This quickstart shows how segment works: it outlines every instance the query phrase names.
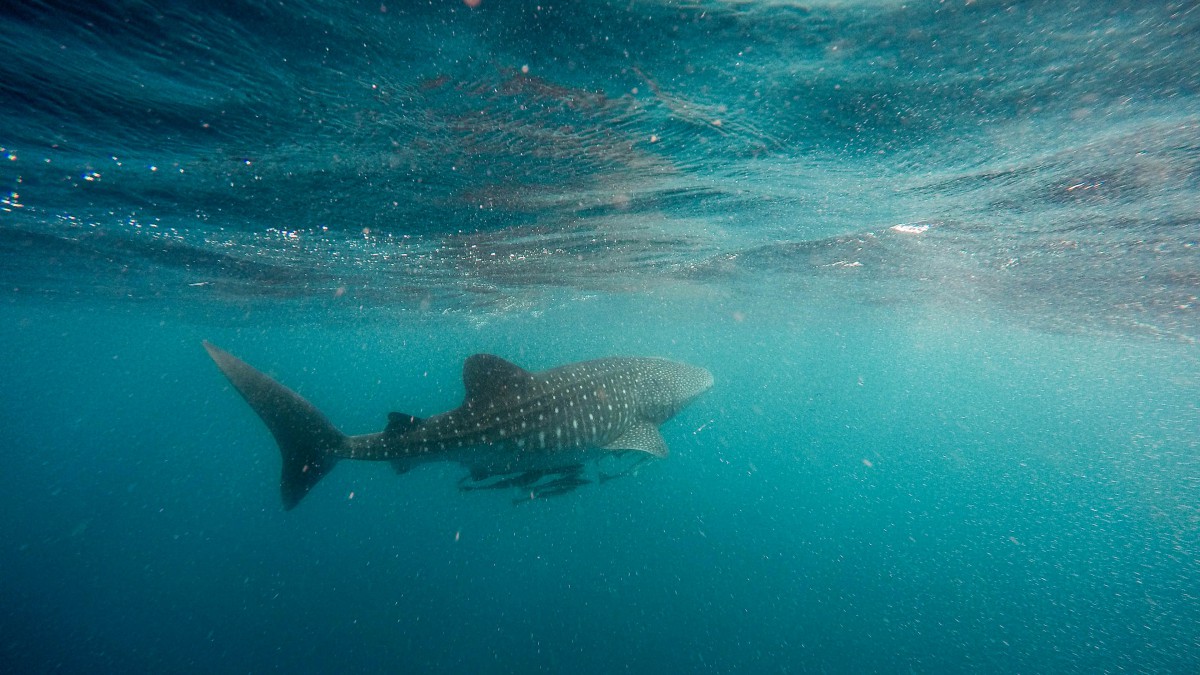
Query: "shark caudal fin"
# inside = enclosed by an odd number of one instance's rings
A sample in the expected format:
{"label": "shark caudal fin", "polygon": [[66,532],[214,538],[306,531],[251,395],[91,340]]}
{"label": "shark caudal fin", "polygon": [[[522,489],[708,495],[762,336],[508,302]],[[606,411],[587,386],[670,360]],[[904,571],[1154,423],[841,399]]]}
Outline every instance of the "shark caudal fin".
{"label": "shark caudal fin", "polygon": [[210,356],[232,384],[260,417],[277,441],[282,457],[281,493],[284,509],[293,509],[319,480],[333,468],[337,459],[328,452],[343,445],[346,439],[318,409],[293,391],[229,353],[205,341],[203,345]]}

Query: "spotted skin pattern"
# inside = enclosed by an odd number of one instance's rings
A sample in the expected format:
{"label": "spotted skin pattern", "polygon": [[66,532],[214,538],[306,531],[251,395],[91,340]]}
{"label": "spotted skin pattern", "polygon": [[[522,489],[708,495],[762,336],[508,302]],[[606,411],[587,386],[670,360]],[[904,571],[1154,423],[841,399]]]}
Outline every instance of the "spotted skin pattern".
{"label": "spotted skin pattern", "polygon": [[[658,358],[607,358],[568,365],[533,374],[491,355],[474,355],[464,365],[464,380],[469,388],[462,407],[427,419],[406,430],[353,437],[335,455],[355,459],[380,460],[411,460],[452,459],[481,470],[494,471],[544,468],[566,461],[578,460],[580,449],[638,450],[665,455],[665,445],[649,445],[637,434],[627,444],[621,442],[630,431],[660,424],[713,384],[711,375],[703,369]],[[490,378],[479,382],[476,372],[490,373]]]}

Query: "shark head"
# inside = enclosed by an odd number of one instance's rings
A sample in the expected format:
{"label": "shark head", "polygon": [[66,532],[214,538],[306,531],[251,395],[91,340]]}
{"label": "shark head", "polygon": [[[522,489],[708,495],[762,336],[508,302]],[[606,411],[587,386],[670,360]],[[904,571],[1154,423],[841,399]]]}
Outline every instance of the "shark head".
{"label": "shark head", "polygon": [[712,374],[704,368],[662,359],[645,359],[645,366],[641,370],[639,379],[643,393],[641,410],[648,420],[660,424],[670,419],[693,400],[711,388],[715,382]]}

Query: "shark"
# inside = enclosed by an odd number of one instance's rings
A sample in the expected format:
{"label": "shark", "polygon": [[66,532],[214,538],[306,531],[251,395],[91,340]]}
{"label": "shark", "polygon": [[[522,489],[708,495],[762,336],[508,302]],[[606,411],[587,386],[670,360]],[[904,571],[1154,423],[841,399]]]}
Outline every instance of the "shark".
{"label": "shark", "polygon": [[591,481],[583,477],[584,465],[607,457],[633,455],[634,462],[626,471],[612,475],[600,474],[601,481],[624,474],[645,459],[668,457],[668,447],[658,428],[715,384],[712,374],[704,368],[660,358],[642,357],[610,357],[569,364],[534,373],[498,356],[478,353],[467,358],[463,365],[464,400],[458,408],[425,418],[392,411],[382,432],[346,436],[305,398],[226,351],[206,341],[202,345],[232,386],[258,415],[276,441],[282,458],[280,486],[284,510],[291,510],[343,459],[388,462],[401,474],[427,462],[457,462],[469,471],[459,483],[462,490],[514,488],[525,494],[513,502],[563,494]]}

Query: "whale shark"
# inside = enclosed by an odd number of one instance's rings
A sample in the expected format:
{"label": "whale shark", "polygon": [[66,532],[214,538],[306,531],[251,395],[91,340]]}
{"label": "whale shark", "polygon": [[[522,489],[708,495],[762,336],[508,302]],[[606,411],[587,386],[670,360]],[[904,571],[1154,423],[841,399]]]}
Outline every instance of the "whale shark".
{"label": "whale shark", "polygon": [[706,369],[661,358],[612,357],[574,363],[535,373],[490,353],[471,355],[463,364],[464,401],[458,408],[426,418],[392,411],[382,432],[346,436],[306,399],[230,353],[206,341],[202,344],[223,374],[257,414],[274,437],[282,456],[281,493],[284,510],[292,510],[341,459],[387,461],[401,474],[428,461],[456,462],[469,470],[459,485],[464,490],[515,488],[525,494],[514,503],[542,496],[561,495],[591,481],[582,476],[586,464],[608,457],[632,455],[635,462],[622,473],[600,476],[602,480],[624,474],[642,460],[667,457],[669,450],[658,428],[714,384],[713,375]]}

